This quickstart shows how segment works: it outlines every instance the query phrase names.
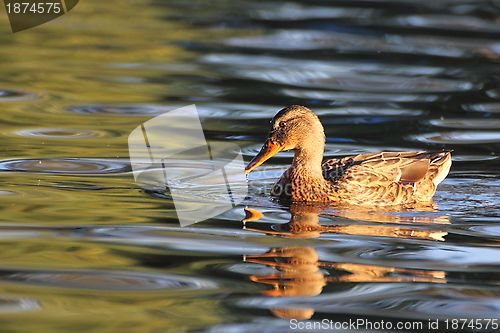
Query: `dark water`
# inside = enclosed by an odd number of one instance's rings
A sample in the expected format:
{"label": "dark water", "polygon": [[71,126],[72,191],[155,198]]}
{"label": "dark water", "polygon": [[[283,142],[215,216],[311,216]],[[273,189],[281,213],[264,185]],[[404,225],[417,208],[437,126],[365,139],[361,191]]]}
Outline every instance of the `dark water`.
{"label": "dark water", "polygon": [[[500,199],[499,153],[500,149],[500,1],[182,1],[83,1],[66,16],[42,26],[12,35],[6,17],[0,17],[0,177],[1,214],[0,237],[0,332],[261,332],[324,331],[328,328],[365,332],[497,331],[500,324]],[[284,152],[266,163],[267,168],[250,173],[250,196],[236,208],[217,217],[184,228],[179,226],[171,198],[144,190],[133,182],[126,139],[133,129],[159,114],[196,103],[207,139],[238,144],[249,162],[266,138],[269,120],[279,109],[292,104],[307,105],[320,116],[328,136],[325,157],[389,150],[453,149],[453,168],[435,196],[437,209],[383,212],[319,207],[283,206],[270,200],[264,191],[290,161],[290,154]],[[263,218],[243,224],[245,205],[263,214]]]}

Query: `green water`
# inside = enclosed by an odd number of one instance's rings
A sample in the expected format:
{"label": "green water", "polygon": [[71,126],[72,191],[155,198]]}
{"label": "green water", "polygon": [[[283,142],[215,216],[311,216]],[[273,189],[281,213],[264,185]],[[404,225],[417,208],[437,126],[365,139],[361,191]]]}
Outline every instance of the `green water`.
{"label": "green water", "polygon": [[[428,325],[439,320],[440,330],[457,331],[456,320],[480,320],[460,331],[496,331],[491,318],[500,321],[499,254],[500,227],[498,154],[500,150],[500,5],[494,1],[405,1],[275,2],[253,1],[102,1],[84,0],[65,16],[35,28],[12,35],[6,15],[0,13],[0,332],[293,332],[290,318],[303,319],[303,325],[329,321],[340,324],[355,320],[423,325],[390,330],[405,332],[437,331]],[[249,194],[245,201],[225,214],[181,228],[170,196],[144,189],[134,183],[127,142],[130,132],[148,120],[174,108],[196,104],[207,139],[238,144],[247,162],[257,153],[266,138],[270,118],[280,109],[291,104],[307,105],[319,115],[327,132],[326,158],[386,150],[454,150],[452,171],[436,192],[436,210],[395,211],[385,212],[283,206],[267,197],[269,187],[290,162],[291,153],[281,153],[249,176]],[[243,224],[245,206],[264,213],[261,219]],[[367,332],[381,332],[375,327],[357,327]]]}

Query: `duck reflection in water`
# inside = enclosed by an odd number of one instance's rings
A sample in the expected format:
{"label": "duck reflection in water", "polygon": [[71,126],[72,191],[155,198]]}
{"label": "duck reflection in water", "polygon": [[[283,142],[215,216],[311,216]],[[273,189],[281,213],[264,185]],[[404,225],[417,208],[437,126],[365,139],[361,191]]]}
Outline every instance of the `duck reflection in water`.
{"label": "duck reflection in water", "polygon": [[[363,264],[322,261],[314,247],[296,245],[273,248],[267,252],[259,255],[247,255],[244,260],[251,263],[262,264],[275,269],[277,273],[262,275],[251,275],[250,280],[270,286],[271,288],[261,292],[263,295],[277,297],[315,296],[321,294],[328,283],[371,282],[413,282],[446,283],[446,276],[444,271],[438,271]],[[249,228],[244,229],[271,234],[275,236],[298,239],[318,238],[322,233],[335,233],[391,237],[414,238],[427,240],[442,241],[446,233],[444,232],[415,228],[381,225],[374,226],[368,225],[325,226],[319,224],[320,220],[319,213],[322,209],[318,206],[294,205],[290,206],[291,217],[289,223],[277,225],[274,231],[267,231]],[[269,310],[277,317],[302,320],[312,318],[315,309],[306,307],[276,307]],[[385,215],[386,219],[393,223],[397,222],[397,216],[382,213],[375,216],[361,212],[357,214],[350,212],[350,217],[370,217],[380,222],[381,215]],[[246,209],[245,223],[261,218],[264,214],[252,209]],[[436,223],[442,223],[446,221],[443,216],[431,217],[426,218],[428,223],[434,218]]]}

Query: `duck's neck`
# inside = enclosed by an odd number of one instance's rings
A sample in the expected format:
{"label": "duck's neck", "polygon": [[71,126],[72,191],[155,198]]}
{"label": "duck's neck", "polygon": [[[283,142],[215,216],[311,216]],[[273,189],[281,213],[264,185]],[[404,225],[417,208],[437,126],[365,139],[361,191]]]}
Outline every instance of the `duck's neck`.
{"label": "duck's neck", "polygon": [[321,166],[323,157],[324,147],[324,138],[320,140],[309,141],[307,146],[297,147],[294,152],[294,158],[292,164],[291,176],[294,178],[298,177],[303,178],[310,178],[319,180],[324,181],[324,179]]}

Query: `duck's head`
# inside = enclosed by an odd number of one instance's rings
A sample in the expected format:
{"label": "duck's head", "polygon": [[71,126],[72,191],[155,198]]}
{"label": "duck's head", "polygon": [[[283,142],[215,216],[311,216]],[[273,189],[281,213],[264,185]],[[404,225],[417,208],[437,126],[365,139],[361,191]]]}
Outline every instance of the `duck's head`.
{"label": "duck's head", "polygon": [[277,153],[286,150],[313,150],[319,148],[322,154],[325,140],[323,127],[317,116],[309,109],[303,106],[294,105],[280,110],[271,121],[271,127],[268,138],[258,154],[252,160],[245,169],[247,173],[260,165]]}

